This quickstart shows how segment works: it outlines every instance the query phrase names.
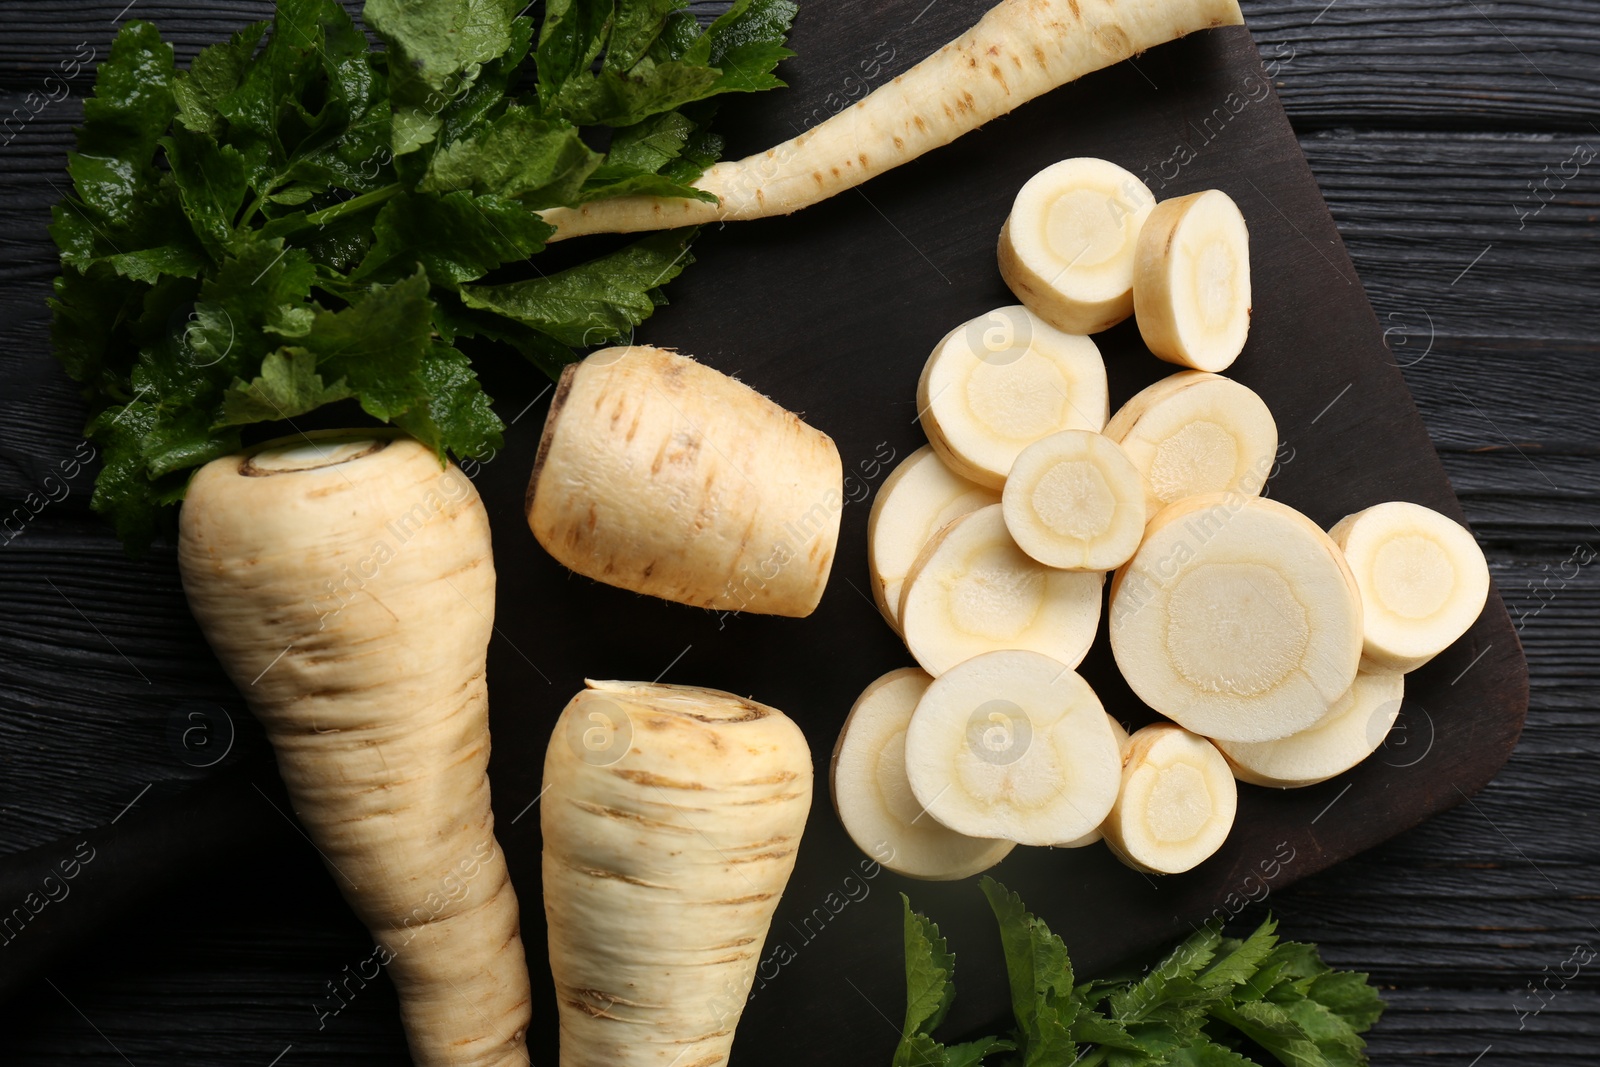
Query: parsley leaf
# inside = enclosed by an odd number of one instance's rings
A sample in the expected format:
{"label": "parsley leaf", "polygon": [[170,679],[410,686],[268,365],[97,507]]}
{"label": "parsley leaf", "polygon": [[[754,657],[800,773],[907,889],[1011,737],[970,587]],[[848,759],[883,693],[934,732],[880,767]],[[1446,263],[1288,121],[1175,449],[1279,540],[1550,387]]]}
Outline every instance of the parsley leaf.
{"label": "parsley leaf", "polygon": [[954,998],[954,959],[936,925],[912,910],[908,899],[902,893],[906,960],[907,1001],[902,1037],[893,1061],[893,1067],[976,1067],[989,1053],[1012,1050],[1013,1044],[990,1037],[948,1048],[928,1036],[943,1020]]}
{"label": "parsley leaf", "polygon": [[609,255],[545,277],[495,286],[462,286],[460,296],[467,308],[492,312],[532,328],[568,346],[585,347],[620,342],[653,311],[658,302],[655,292],[693,261],[687,248],[696,231],[689,229],[662,232],[629,245]]}
{"label": "parsley leaf", "polygon": [[1360,1067],[1367,1062],[1361,1036],[1380,1016],[1383,1004],[1365,975],[1331,970],[1311,945],[1278,941],[1270,917],[1246,939],[1224,938],[1214,923],[1201,928],[1137,980],[1100,979],[1076,985],[1065,945],[1007,889],[987,876],[980,883],[997,919],[1008,972],[1015,1025],[1010,1035],[947,1048],[928,1035],[945,1016],[953,998],[953,961],[937,928],[905,903],[907,1015],[892,1067],[949,1067],[953,1064],[976,1064],[993,1051],[1018,1050],[1008,1065],[1106,1067],[1257,1067],[1241,1049],[1257,1046],[1285,1067]]}
{"label": "parsley leaf", "polygon": [[745,0],[703,32],[680,0],[550,0],[537,29],[519,0],[367,0],[363,28],[337,0],[278,0],[274,15],[200,51],[183,71],[152,24],[125,23],[99,69],[68,166],[71,187],[51,213],[62,268],[49,301],[56,354],[89,403],[88,433],[105,457],[93,502],[133,550],[167,528],[193,468],[332,403],[399,426],[444,456],[479,456],[500,445],[503,429],[460,341],[509,345],[551,377],[589,346],[626,339],[665,299],[660,289],[688,264],[692,231],[654,235],[556,273],[525,265],[554,233],[538,210],[633,193],[708,198],[690,184],[722,151],[709,123],[735,66],[770,76],[794,9],[775,0]]}

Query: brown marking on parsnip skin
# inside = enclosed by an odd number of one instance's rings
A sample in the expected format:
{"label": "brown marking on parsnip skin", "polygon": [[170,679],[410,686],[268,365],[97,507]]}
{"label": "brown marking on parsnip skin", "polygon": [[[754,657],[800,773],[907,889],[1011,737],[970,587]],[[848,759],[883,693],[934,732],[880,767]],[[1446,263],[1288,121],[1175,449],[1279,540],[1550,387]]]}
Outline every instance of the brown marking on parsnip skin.
{"label": "brown marking on parsnip skin", "polygon": [[733,906],[764,901],[772,898],[776,894],[770,893],[755,893],[747,896],[708,901],[706,903],[711,906]]}
{"label": "brown marking on parsnip skin", "polygon": [[894,135],[893,140],[896,150],[904,150],[904,142],[902,138]]}
{"label": "brown marking on parsnip skin", "polygon": [[796,780],[797,776],[794,772],[782,771],[771,775],[744,780],[734,784],[738,786],[750,786],[783,784]]}
{"label": "brown marking on parsnip skin", "polygon": [[924,119],[918,114],[913,114],[913,123],[919,131],[925,131],[927,127]]}
{"label": "brown marking on parsnip skin", "polygon": [[541,435],[531,476],[525,496],[525,513],[531,513],[539,479],[546,459],[562,412],[572,388],[578,364],[574,363],[564,368],[557,384]]}
{"label": "brown marking on parsnip skin", "polygon": [[654,774],[650,772],[612,767],[608,769],[612,774],[639,785],[695,791],[703,791],[707,788],[703,783],[681,781]]}
{"label": "brown marking on parsnip skin", "polygon": [[869,160],[865,153],[858,153],[857,158],[864,170],[869,168]]}
{"label": "brown marking on parsnip skin", "polygon": [[593,878],[614,880],[644,888],[665,890],[673,888],[665,884],[654,883],[617,872],[596,868],[580,866],[568,863],[566,865],[576,872]]}
{"label": "brown marking on parsnip skin", "polygon": [[730,857],[728,862],[735,864],[751,863],[782,859],[793,854],[794,849],[785,849],[772,851],[746,856]]}
{"label": "brown marking on parsnip skin", "polygon": [[1082,17],[1081,11],[1077,0],[1068,0],[1069,6],[1073,14],[1074,18],[1081,21]]}
{"label": "brown marking on parsnip skin", "polygon": [[806,794],[799,792],[788,792],[747,800],[730,802],[730,806],[757,806],[778,803],[783,803],[801,798]]}
{"label": "brown marking on parsnip skin", "polygon": [[689,834],[694,832],[692,828],[651,818],[640,813],[627,811],[583,800],[569,799],[568,803],[587,813],[602,818],[631,822],[655,830],[666,832]]}
{"label": "brown marking on parsnip skin", "polygon": [[1006,95],[1010,96],[1010,91],[1009,86],[1001,69],[997,64],[991,64],[989,69],[991,76],[1000,83]]}
{"label": "brown marking on parsnip skin", "polygon": [[568,998],[567,1003],[574,1008],[592,1017],[608,1019],[615,1021],[622,1021],[621,1018],[595,1006],[586,1000],[578,998]]}

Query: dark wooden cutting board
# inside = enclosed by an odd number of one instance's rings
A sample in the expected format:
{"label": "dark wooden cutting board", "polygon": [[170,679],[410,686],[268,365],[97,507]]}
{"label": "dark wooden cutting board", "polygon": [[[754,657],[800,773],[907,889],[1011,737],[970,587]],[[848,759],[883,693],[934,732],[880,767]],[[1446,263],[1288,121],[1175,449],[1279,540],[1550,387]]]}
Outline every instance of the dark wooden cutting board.
{"label": "dark wooden cutting board", "polygon": [[[539,757],[556,712],[586,676],[667,680],[734,690],[782,708],[804,727],[817,760],[818,793],[794,877],[780,906],[735,1049],[735,1063],[886,1063],[904,1003],[898,892],[939,921],[961,961],[951,1035],[996,1022],[1009,1004],[993,923],[975,883],[920,884],[883,872],[868,879],[826,796],[826,761],[848,707],[870,679],[912,660],[869,602],[865,529],[870,496],[895,461],[925,441],[916,422],[915,379],[934,343],[956,323],[1013,300],[996,270],[994,240],[1018,187],[1041,167],[1073,155],[1105,156],[1142,176],[1160,198],[1217,186],[1237,200],[1251,227],[1255,308],[1249,345],[1230,373],[1262,394],[1278,420],[1285,459],[1267,491],[1324,525],[1384,499],[1415,500],[1461,520],[1462,514],[1246,28],[1198,33],[1039,99],[958,142],[794,217],[708,229],[694,248],[699,262],[670,287],[671,303],[640,329],[639,340],[680,349],[740,378],[835,437],[845,462],[847,498],[835,571],[819,612],[805,620],[713,615],[636,596],[565,574],[529,537],[520,509],[536,433],[524,432],[478,476],[494,514],[502,633],[491,652],[496,807],[523,906],[539,1021],[553,1021],[553,998],[543,965],[536,811],[510,823],[539,792]],[[1223,852],[1185,876],[1148,878],[1119,865],[1105,849],[1018,849],[994,871],[1066,939],[1082,974],[1101,971],[1355,853],[1454,805],[1486,783],[1511,752],[1527,709],[1527,674],[1519,643],[1497,594],[1466,638],[1410,679],[1401,721],[1385,748],[1355,772],[1302,791],[1241,788],[1238,822]],[[788,138],[970,25],[982,4],[808,4],[795,29],[790,91],[727,109],[734,154]],[[1149,356],[1130,322],[1097,338],[1108,365],[1113,406],[1174,368]],[[1118,677],[1103,638],[1081,668],[1114,715],[1138,724],[1152,717]],[[540,1063],[555,1056],[554,1027],[535,1025],[529,1053]],[[897,29],[921,13],[914,42]]]}
{"label": "dark wooden cutting board", "polygon": [[[1215,186],[1233,195],[1251,225],[1255,306],[1250,345],[1231,373],[1264,396],[1278,420],[1286,458],[1267,491],[1324,524],[1388,498],[1414,500],[1461,519],[1460,510],[1246,29],[1203,32],[1052,93],[952,145],[796,217],[709,229],[694,246],[699,262],[670,287],[671,304],[639,330],[639,340],[680,349],[741,378],[835,437],[848,472],[839,553],[827,597],[809,620],[719,616],[635,596],[567,574],[534,543],[522,515],[523,495],[548,395],[524,366],[491,365],[485,384],[511,425],[506,448],[474,475],[492,514],[500,592],[490,663],[495,811],[521,899],[536,1002],[529,1050],[534,1063],[556,1062],[555,1004],[544,959],[537,806],[543,750],[556,714],[587,677],[654,679],[728,689],[783,708],[804,727],[818,761],[818,799],[735,1046],[735,1063],[887,1063],[904,1004],[898,892],[939,921],[960,959],[960,993],[947,1028],[952,1037],[997,1023],[1008,1009],[994,925],[975,883],[921,884],[870,869],[838,825],[826,796],[826,760],[847,710],[867,681],[911,659],[869,602],[864,533],[870,498],[896,460],[922,444],[913,389],[932,344],[957,322],[1012,301],[995,269],[994,241],[1017,188],[1042,166],[1073,155],[1103,155],[1142,175],[1160,198]],[[1386,747],[1357,771],[1311,789],[1283,793],[1242,786],[1238,823],[1222,853],[1187,875],[1152,879],[1123,868],[1103,849],[1016,851],[993,872],[1066,938],[1082,975],[1103,970],[1370,846],[1462,800],[1486,783],[1511,752],[1527,706],[1527,675],[1518,640],[1497,594],[1471,633],[1409,681],[1403,718]],[[733,155],[781,141],[825,118],[971,25],[987,3],[812,0],[796,25],[788,91],[730,103],[723,113]],[[1107,360],[1114,406],[1173,368],[1147,355],[1130,323],[1096,338]],[[1081,668],[1114,715],[1135,725],[1151,718],[1119,679],[1103,640]]]}

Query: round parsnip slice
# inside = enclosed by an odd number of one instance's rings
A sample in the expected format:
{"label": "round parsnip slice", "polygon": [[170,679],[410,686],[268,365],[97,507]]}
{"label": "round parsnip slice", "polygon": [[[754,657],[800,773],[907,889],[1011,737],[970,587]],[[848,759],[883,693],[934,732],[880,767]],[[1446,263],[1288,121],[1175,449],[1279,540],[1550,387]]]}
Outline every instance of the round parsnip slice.
{"label": "round parsnip slice", "polygon": [[1036,174],[1020,190],[999,236],[998,257],[1001,276],[1023,304],[1062,331],[1085,334],[1106,330],[1134,313],[1134,264],[1138,235],[1157,204],[1152,192],[1134,174],[1104,159],[1081,157],[1061,161]]}
{"label": "round parsnip slice", "polygon": [[1124,751],[1119,797],[1101,828],[1109,847],[1126,865],[1149,872],[1174,874],[1188,871],[1214,854],[1223,844],[1233,824],[1237,806],[1237,789],[1227,761],[1211,742],[1172,724],[1156,723],[1134,733]]}
{"label": "round parsnip slice", "polygon": [[1404,676],[1398,673],[1374,673],[1363,671],[1320,723],[1281,740],[1255,743],[1216,742],[1240,781],[1262,786],[1288,788],[1316,785],[1356,766],[1380,748],[1398,716],[1403,700]]}
{"label": "round parsnip slice", "polygon": [[1085,657],[1099,624],[1104,574],[1096,572],[1071,572],[1048,567],[1027,556],[1007,533],[1002,505],[991,505],[951,521],[925,546],[904,583],[900,613],[903,637],[920,666],[936,677],[974,655],[1001,649],[1024,649],[1047,655],[1073,668]]}
{"label": "round parsnip slice", "polygon": [[908,455],[886,479],[876,495],[868,520],[869,571],[875,603],[892,627],[899,631],[899,602],[904,579],[924,545],[946,523],[973,510],[1001,502],[995,490],[981,486],[951,471],[928,445]]}
{"label": "round parsnip slice", "polygon": [[1105,424],[1109,405],[1104,362],[1092,339],[1060,332],[1020,305],[988,312],[952,330],[936,345],[919,378],[917,398],[921,422],[933,448],[952,469],[976,483],[1000,489],[1017,455],[1030,443],[1065,428],[1099,431]]}
{"label": "round parsnip slice", "polygon": [[1277,427],[1268,406],[1253,390],[1231,379],[1201,371],[1188,371],[1169,376],[1135,395],[1106,423],[1105,436],[1119,444],[1146,479],[1148,518],[1162,507],[1190,496],[1228,490],[1247,495],[1258,494],[1273,469],[1278,444]]}
{"label": "round parsnip slice", "polygon": [[1251,298],[1248,228],[1234,200],[1219,190],[1209,190],[1163,201],[1151,212],[1137,239],[1133,281],[1133,303],[1140,333],[1150,351],[1165,361],[1206,371],[1221,371],[1232,364],[1244,347],[1250,322]]}
{"label": "round parsnip slice", "polygon": [[1067,429],[1032,443],[1017,458],[1002,492],[1005,525],[1017,544],[1032,558],[1051,567],[1081,571],[1107,571],[1130,559],[1142,538],[1146,516],[1146,492],[1143,477],[1119,446],[1099,433]]}
{"label": "round parsnip slice", "polygon": [[1104,709],[1088,683],[1063,663],[1030,651],[1003,650],[972,658],[933,681],[918,704],[906,734],[906,770],[918,803],[948,828],[970,836],[1003,838],[1030,845],[1051,845],[1080,838],[1096,829],[1116,801],[1122,757]]}
{"label": "round parsnip slice", "polygon": [[843,826],[857,846],[891,870],[910,877],[932,880],[954,880],[968,877],[994,866],[1014,848],[1013,841],[967,837],[946,827],[921,807],[911,790],[906,771],[905,737],[913,712],[932,679],[918,668],[905,668],[889,672],[871,683],[856,701],[844,725],[832,755],[830,780],[834,805]]}
{"label": "round parsnip slice", "polygon": [[[1102,832],[1098,828],[1078,838],[1053,846],[1060,848],[1076,848],[1085,847],[1100,842],[1103,838]],[[1124,751],[1129,741],[1129,735],[1120,722],[1107,713],[1107,717],[1120,751]]]}
{"label": "round parsnip slice", "polygon": [[1276,501],[1225,493],[1193,497],[1163,509],[1151,522],[1137,554],[1114,576],[1110,601],[1110,639],[1117,665],[1132,689],[1150,707],[1193,732],[1209,738],[1246,743],[1284,738],[1319,722],[1354,681],[1361,655],[1362,607],[1355,581],[1336,544],[1308,518]]}
{"label": "round parsnip slice", "polygon": [[1343,518],[1329,533],[1342,550],[1359,586],[1364,612],[1364,660],[1369,669],[1406,672],[1419,668],[1462,636],[1482,612],[1489,588],[1489,575],[1484,555],[1470,532],[1444,515],[1414,503],[1397,501],[1380,504]]}

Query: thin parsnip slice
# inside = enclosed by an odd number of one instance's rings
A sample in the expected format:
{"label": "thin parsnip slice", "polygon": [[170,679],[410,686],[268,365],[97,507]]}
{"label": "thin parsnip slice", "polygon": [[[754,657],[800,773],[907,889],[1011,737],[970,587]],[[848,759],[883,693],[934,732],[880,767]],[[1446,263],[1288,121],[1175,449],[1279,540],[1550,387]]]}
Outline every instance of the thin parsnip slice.
{"label": "thin parsnip slice", "polygon": [[1135,251],[1141,229],[1157,204],[1154,196],[1137,176],[1108,160],[1078,156],[1046,167],[1023,185],[1002,228],[998,246],[999,272],[1009,288],[1032,312],[1066,333],[1087,334],[1106,330],[1135,312],[1133,295]]}
{"label": "thin parsnip slice", "polygon": [[1170,723],[1156,723],[1135,732],[1124,749],[1122,776],[1118,799],[1101,828],[1108,846],[1126,865],[1151,873],[1177,874],[1193,869],[1221,848],[1233,824],[1237,807],[1237,789],[1227,761],[1211,742]]}
{"label": "thin parsnip slice", "polygon": [[1138,552],[1113,578],[1110,601],[1110,639],[1117,665],[1134,692],[1150,707],[1199,735],[1229,741],[1269,741],[1289,736],[1320,721],[1354,681],[1361,655],[1362,607],[1356,583],[1336,544],[1308,518],[1277,501],[1225,493],[1192,497],[1162,510],[1150,524]]}
{"label": "thin parsnip slice", "polygon": [[1133,275],[1133,303],[1140,334],[1151,352],[1165,361],[1216,373],[1229,367],[1243,350],[1250,322],[1251,289],[1248,228],[1234,200],[1219,190],[1209,190],[1164,201],[1151,213],[1139,235]]}
{"label": "thin parsnip slice", "polygon": [[917,398],[921,421],[932,447],[954,471],[979,484],[999,490],[1019,452],[1032,442],[1063,429],[1101,430],[1108,415],[1108,395],[1104,363],[1092,339],[1060,332],[1020,305],[1002,307],[954,328],[936,345],[919,378]]}
{"label": "thin parsnip slice", "polygon": [[1067,429],[1033,443],[1020,453],[1003,488],[1002,501],[1006,526],[1016,543],[1032,558],[1051,567],[1082,571],[1110,571],[1129,560],[1141,541],[1146,518],[1146,490],[1142,475],[1119,446],[1101,434]]}
{"label": "thin parsnip slice", "polygon": [[1000,649],[1028,649],[1076,667],[1091,646],[1099,622],[1104,574],[1097,572],[1070,572],[1044,566],[1023,553],[1006,530],[1001,505],[991,505],[951,521],[925,547],[904,583],[900,613],[903,637],[921,667],[936,677],[971,656]]}
{"label": "thin parsnip slice", "polygon": [[1363,658],[1369,669],[1406,672],[1419,668],[1460,638],[1481,614],[1489,590],[1489,575],[1484,555],[1469,530],[1442,514],[1415,503],[1397,501],[1380,504],[1343,518],[1329,533],[1343,551],[1360,589],[1365,614]]}
{"label": "thin parsnip slice", "polygon": [[1259,493],[1272,471],[1278,445],[1278,429],[1269,408],[1253,390],[1231,379],[1201,371],[1184,371],[1158,381],[1131,398],[1105,425],[1105,436],[1118,443],[1146,479],[1148,518],[1165,506],[1190,496],[1225,491],[1251,495]]}
{"label": "thin parsnip slice", "polygon": [[1118,744],[1100,701],[1086,681],[1061,662],[1033,652],[1006,649],[974,657],[934,680],[920,700],[906,735],[906,770],[918,803],[943,824],[968,836],[1002,838],[1030,845],[1051,845],[1080,838],[1098,827],[1116,799],[1121,762]]}
{"label": "thin parsnip slice", "polygon": [[[1061,843],[1055,846],[1061,848],[1075,848],[1086,847],[1099,842],[1104,838],[1101,829],[1097,828],[1082,836],[1070,841]],[[1124,751],[1129,741],[1129,734],[1119,721],[1107,712],[1107,717],[1120,751]]]}
{"label": "thin parsnip slice", "polygon": [[981,486],[952,471],[928,445],[910,454],[886,479],[876,495],[868,521],[868,545],[869,567],[874,601],[890,625],[899,631],[899,604],[905,576],[928,540],[949,521],[982,507],[1000,503],[1000,496],[994,490]]}
{"label": "thin parsnip slice", "polygon": [[1014,848],[1013,841],[967,837],[946,827],[917,804],[906,773],[905,736],[914,710],[933,678],[915,667],[888,672],[870,684],[856,701],[840,733],[829,767],[833,802],[842,824],[856,845],[887,868],[909,877],[931,880],[955,880],[975,875],[997,864]]}
{"label": "thin parsnip slice", "polygon": [[1313,785],[1339,775],[1365,760],[1383,744],[1401,711],[1405,677],[1398,673],[1375,673],[1362,671],[1321,722],[1281,740],[1255,743],[1217,742],[1217,746],[1229,762],[1238,780],[1261,786],[1290,788]]}

